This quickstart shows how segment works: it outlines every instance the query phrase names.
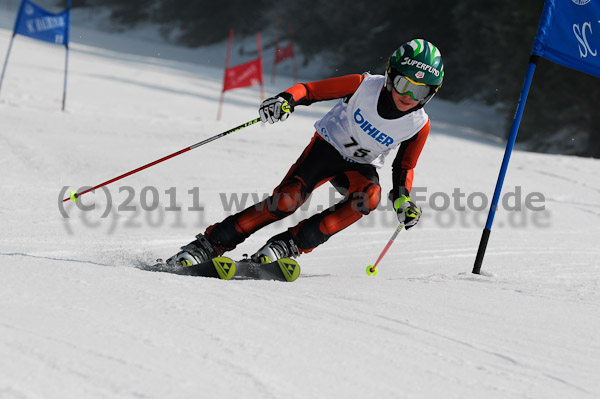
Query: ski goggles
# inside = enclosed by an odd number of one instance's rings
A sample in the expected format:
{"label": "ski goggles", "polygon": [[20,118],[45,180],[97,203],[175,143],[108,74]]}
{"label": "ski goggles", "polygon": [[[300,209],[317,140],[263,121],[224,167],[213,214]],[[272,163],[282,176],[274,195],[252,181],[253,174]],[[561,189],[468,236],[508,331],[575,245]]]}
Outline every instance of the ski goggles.
{"label": "ski goggles", "polygon": [[401,75],[396,75],[393,82],[394,89],[401,95],[410,95],[414,101],[421,101],[426,99],[431,93],[431,87],[423,83],[417,82],[405,76]]}

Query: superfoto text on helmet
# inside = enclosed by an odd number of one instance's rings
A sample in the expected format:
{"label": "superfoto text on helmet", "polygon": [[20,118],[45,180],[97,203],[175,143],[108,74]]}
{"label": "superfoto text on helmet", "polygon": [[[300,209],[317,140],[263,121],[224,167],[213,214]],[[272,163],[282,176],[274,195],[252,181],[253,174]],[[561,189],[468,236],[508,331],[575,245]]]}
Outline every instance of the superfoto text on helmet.
{"label": "superfoto text on helmet", "polygon": [[404,57],[404,59],[401,65],[413,66],[431,73],[437,77],[440,76],[440,71],[430,65],[424,63],[416,60],[411,59],[407,57]]}
{"label": "superfoto text on helmet", "polygon": [[359,107],[354,114],[354,121],[359,124],[361,129],[378,142],[383,144],[387,147],[394,143],[394,139],[385,134],[381,132],[362,116],[360,112],[361,110]]}

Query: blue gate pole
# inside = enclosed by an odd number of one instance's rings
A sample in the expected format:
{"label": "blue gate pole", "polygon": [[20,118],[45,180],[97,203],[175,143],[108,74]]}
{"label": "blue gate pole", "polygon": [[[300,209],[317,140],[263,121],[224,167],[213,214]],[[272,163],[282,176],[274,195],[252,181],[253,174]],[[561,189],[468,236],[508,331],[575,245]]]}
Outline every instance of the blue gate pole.
{"label": "blue gate pole", "polygon": [[490,234],[496,210],[497,210],[502,187],[507,170],[510,158],[516,139],[531,84],[539,56],[531,55],[528,67],[519,100],[517,108],[513,121],[504,156],[497,182],[491,206],[488,215],[487,222],[482,234],[472,273],[476,274],[480,274],[482,264]]}
{"label": "blue gate pole", "polygon": [[0,92],[1,90],[2,84],[5,74],[5,72],[7,67],[8,61],[13,43],[15,36],[14,32],[13,34],[10,41],[8,50],[3,67],[2,72],[0,76]]}
{"label": "blue gate pole", "polygon": [[65,64],[64,85],[63,90],[62,111],[66,110],[65,109],[66,103],[67,84],[68,66],[69,50],[70,30],[70,18],[71,4],[71,0],[67,1],[66,25],[65,48],[66,46]]}
{"label": "blue gate pole", "polygon": [[11,38],[6,58],[5,59],[4,65],[0,77],[0,90],[1,88],[4,77],[12,47],[14,39],[16,35],[16,30],[19,25],[20,20],[22,17],[23,12],[24,2],[22,1],[17,14],[17,18],[15,20],[15,24],[13,30],[13,34]]}
{"label": "blue gate pole", "polygon": [[62,107],[62,111],[66,110],[65,109],[66,101],[67,85],[68,65],[68,64],[69,47],[67,43],[66,47],[65,68],[64,81],[63,94]]}

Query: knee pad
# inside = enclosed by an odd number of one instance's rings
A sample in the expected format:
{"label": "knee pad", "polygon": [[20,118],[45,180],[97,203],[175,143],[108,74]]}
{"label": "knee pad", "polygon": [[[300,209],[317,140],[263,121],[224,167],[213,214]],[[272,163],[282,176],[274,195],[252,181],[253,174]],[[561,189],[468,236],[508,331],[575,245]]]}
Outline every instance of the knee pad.
{"label": "knee pad", "polygon": [[378,184],[372,183],[363,189],[363,190],[353,193],[353,209],[358,211],[365,215],[376,209],[379,204],[381,200],[381,188]]}
{"label": "knee pad", "polygon": [[292,213],[301,206],[304,202],[305,195],[303,185],[301,181],[296,179],[278,188],[273,192],[273,202],[276,208],[271,211],[278,214],[288,215]]}

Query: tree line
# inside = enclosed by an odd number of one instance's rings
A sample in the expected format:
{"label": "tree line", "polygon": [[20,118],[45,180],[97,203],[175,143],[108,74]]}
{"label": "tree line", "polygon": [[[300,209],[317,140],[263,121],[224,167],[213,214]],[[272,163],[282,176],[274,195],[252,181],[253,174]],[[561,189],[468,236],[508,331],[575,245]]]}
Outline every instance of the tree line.
{"label": "tree line", "polygon": [[[367,2],[344,0],[302,0],[291,2],[230,0],[225,3],[203,0],[73,0],[73,7],[99,6],[110,7],[112,20],[122,28],[144,22],[159,23],[163,34],[183,46],[196,47],[215,43],[226,39],[230,28],[234,27],[238,33],[248,35],[274,28],[276,17],[294,25],[294,43],[306,64],[317,55],[327,54],[328,68],[322,71],[323,78],[349,73],[359,73],[369,70],[375,73],[383,73],[387,58],[400,44],[413,38],[423,38],[437,45],[441,50],[445,65],[445,82],[438,96],[453,101],[472,100],[496,106],[506,115],[506,133],[511,122],[523,82],[531,48],[545,0],[461,0],[457,1],[441,0],[412,1],[400,0],[371,0]],[[540,59],[534,78],[517,142],[531,150],[600,157],[600,79]],[[596,35],[600,44],[600,29]]]}

